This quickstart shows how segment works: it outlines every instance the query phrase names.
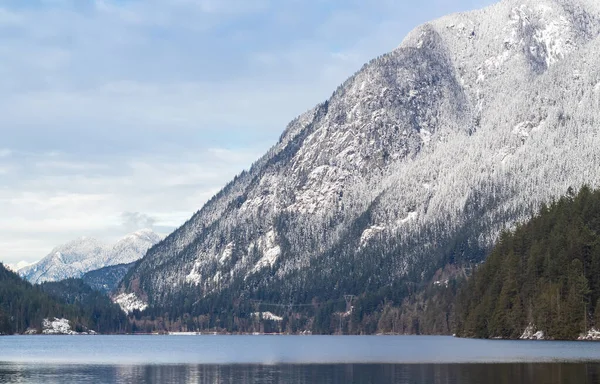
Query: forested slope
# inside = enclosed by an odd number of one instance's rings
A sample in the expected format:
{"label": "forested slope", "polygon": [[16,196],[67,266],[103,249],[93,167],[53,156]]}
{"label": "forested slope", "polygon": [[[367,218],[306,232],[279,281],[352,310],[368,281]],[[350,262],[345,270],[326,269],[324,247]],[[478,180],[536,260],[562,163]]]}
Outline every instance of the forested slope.
{"label": "forested slope", "polygon": [[[295,304],[288,316],[317,332],[338,332],[340,312],[345,311],[344,295],[357,295],[356,310],[345,322],[351,332],[374,333],[389,306],[399,306],[417,290],[428,285],[436,272],[450,265],[459,269],[482,261],[504,230],[528,219],[544,203],[560,197],[569,187],[600,186],[599,126],[600,70],[597,61],[600,50],[600,8],[596,0],[505,0],[477,12],[451,15],[416,28],[394,51],[372,60],[340,86],[328,100],[291,122],[276,144],[247,171],[239,175],[177,230],[151,249],[126,275],[113,298],[129,311],[144,310],[142,321],[163,318],[163,324],[243,330],[256,310],[268,310],[285,317],[287,304]],[[273,303],[277,306],[254,308],[257,301]]]}
{"label": "forested slope", "polygon": [[0,264],[0,334],[5,334],[22,333],[31,328],[40,329],[44,318],[48,318],[55,317],[72,319],[78,316],[76,307],[66,305],[54,299],[37,287],[23,280],[16,274],[10,271]]}
{"label": "forested slope", "polygon": [[22,279],[18,275],[7,269],[0,263],[0,334],[19,334],[31,330],[41,331],[43,319],[64,318],[70,320],[73,329],[78,332],[86,330],[99,330],[104,333],[113,333],[123,329],[126,322],[125,316],[116,305],[112,304],[108,298],[94,291],[77,280],[49,284],[42,286],[35,286]]}
{"label": "forested slope", "polygon": [[76,316],[76,321],[85,325],[86,327],[99,333],[123,333],[132,331],[126,315],[117,304],[112,303],[109,297],[103,293],[94,289],[88,285],[81,279],[67,279],[59,282],[47,282],[40,285],[41,290],[45,292],[54,298],[77,308]]}
{"label": "forested slope", "polygon": [[529,325],[532,331],[543,331],[546,338],[561,339],[574,339],[594,326],[600,326],[600,190],[593,191],[584,186],[576,196],[573,192],[548,206],[543,206],[538,215],[512,232],[504,232],[485,263],[476,269],[472,277],[459,294],[456,305],[457,334],[466,337],[493,338],[519,338]]}

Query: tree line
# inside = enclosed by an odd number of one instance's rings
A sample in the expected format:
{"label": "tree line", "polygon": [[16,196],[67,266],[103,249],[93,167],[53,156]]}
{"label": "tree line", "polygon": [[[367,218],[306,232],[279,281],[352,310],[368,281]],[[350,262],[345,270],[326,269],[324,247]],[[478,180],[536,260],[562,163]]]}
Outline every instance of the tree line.
{"label": "tree line", "polygon": [[537,215],[511,232],[504,232],[484,264],[475,269],[473,275],[458,293],[456,300],[456,331],[459,336],[486,338],[518,338],[528,326],[545,333],[546,337],[556,339],[572,339],[594,327],[600,327],[600,191],[584,186],[577,194],[570,188],[567,195],[549,205],[543,205]]}
{"label": "tree line", "polygon": [[113,304],[107,296],[93,290],[80,280],[74,279],[53,283],[45,283],[41,285],[33,285],[6,268],[0,262],[0,334],[6,335],[15,334],[20,334],[30,331],[41,332],[43,319],[62,318],[68,319],[74,331],[81,332],[91,330],[101,333],[110,333],[129,332],[131,328],[126,316],[117,305]]}

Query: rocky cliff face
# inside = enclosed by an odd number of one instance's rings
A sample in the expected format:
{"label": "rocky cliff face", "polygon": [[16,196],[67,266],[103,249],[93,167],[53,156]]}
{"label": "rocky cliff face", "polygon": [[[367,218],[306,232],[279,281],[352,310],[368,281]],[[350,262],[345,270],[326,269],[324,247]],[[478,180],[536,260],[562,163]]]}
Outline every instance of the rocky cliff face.
{"label": "rocky cliff face", "polygon": [[385,286],[407,275],[416,280],[447,262],[477,261],[502,231],[530,216],[537,206],[583,184],[598,185],[600,180],[600,115],[600,66],[596,63],[600,50],[600,5],[591,0],[505,0],[484,10],[448,16],[417,28],[394,51],[371,61],[335,91],[329,100],[291,122],[276,145],[248,171],[240,174],[185,224],[148,253],[127,276],[119,291],[142,307],[163,305],[172,297],[183,294],[197,299],[229,289],[234,297],[249,297],[265,291],[284,302],[310,300],[311,296],[338,298],[345,293],[358,294]]}

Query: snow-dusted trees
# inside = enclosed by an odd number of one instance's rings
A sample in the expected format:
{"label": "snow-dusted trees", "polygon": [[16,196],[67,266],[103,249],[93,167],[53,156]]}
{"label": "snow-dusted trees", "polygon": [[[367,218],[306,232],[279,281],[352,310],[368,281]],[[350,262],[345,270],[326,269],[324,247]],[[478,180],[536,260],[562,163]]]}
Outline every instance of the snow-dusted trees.
{"label": "snow-dusted trees", "polygon": [[[121,290],[137,293],[155,306],[164,305],[174,297],[200,305],[209,297],[257,297],[262,295],[284,301],[340,298],[345,292],[360,295],[398,281],[420,283],[446,262],[470,262],[480,260],[502,231],[528,219],[542,203],[558,198],[571,186],[600,184],[598,100],[600,91],[600,73],[595,60],[600,50],[598,9],[580,0],[574,9],[570,2],[547,0],[518,2],[507,0],[487,10],[444,18],[416,29],[398,49],[367,64],[336,91],[331,98],[292,122],[272,149],[213,198],[192,219],[149,253],[127,278]],[[590,22],[584,27],[576,23],[584,19]]]}

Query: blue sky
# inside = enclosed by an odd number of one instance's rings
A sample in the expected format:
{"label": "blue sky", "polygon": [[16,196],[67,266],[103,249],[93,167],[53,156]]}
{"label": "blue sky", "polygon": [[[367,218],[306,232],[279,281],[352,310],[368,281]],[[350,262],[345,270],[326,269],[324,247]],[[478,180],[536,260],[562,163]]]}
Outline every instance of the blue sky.
{"label": "blue sky", "polygon": [[0,259],[8,263],[40,260],[56,245],[84,235],[111,241],[135,229],[151,225],[164,235],[182,223],[231,178],[251,164],[276,141],[289,120],[327,98],[338,85],[370,59],[395,48],[414,26],[449,13],[479,8],[492,4],[492,0],[423,0],[419,2],[385,0],[37,0],[0,0],[0,213]]}

